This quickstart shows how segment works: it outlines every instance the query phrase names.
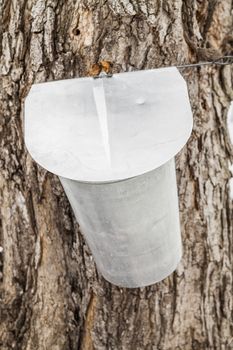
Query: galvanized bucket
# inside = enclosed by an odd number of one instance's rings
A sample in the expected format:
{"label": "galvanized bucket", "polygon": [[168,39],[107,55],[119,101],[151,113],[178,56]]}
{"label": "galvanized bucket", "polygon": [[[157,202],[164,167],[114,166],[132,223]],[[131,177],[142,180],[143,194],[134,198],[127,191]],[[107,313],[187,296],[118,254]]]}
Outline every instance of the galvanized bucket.
{"label": "galvanized bucket", "polygon": [[181,244],[177,192],[174,157],[187,141],[192,129],[192,116],[186,84],[176,68],[169,68],[147,71],[117,74],[110,78],[105,77],[97,79],[87,78],[75,79],[39,84],[33,86],[25,104],[25,139],[27,147],[33,158],[46,169],[58,175],[73,209],[82,231],[94,257],[98,269],[107,280],[117,285],[125,287],[141,287],[160,281],[174,271],[181,257]]}

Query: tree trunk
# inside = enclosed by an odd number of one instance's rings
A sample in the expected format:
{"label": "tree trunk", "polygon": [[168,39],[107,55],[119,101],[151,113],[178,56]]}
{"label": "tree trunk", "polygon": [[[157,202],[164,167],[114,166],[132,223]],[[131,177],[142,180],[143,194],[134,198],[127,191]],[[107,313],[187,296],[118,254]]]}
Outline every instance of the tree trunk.
{"label": "tree trunk", "polygon": [[194,130],[188,143],[177,158],[177,175],[183,243],[183,259],[173,274],[161,282],[146,288],[125,289],[114,286],[104,280],[96,271],[94,262],[57,177],[40,168],[31,158],[25,148],[23,137],[23,101],[32,83],[87,75],[90,65],[102,59],[113,62],[113,72],[153,68],[215,58],[219,51],[224,54],[232,52],[232,0],[217,1],[179,0],[138,1],[134,0],[85,1],[59,0],[0,0],[0,53],[1,57],[0,94],[0,247],[0,280],[1,286],[0,349],[47,350],[116,350],[233,349],[232,250],[233,207],[229,197],[228,181],[230,177],[228,166],[232,160],[231,147],[226,127],[227,110],[232,96],[232,66],[207,66],[183,69],[182,73],[187,81],[194,115]]}

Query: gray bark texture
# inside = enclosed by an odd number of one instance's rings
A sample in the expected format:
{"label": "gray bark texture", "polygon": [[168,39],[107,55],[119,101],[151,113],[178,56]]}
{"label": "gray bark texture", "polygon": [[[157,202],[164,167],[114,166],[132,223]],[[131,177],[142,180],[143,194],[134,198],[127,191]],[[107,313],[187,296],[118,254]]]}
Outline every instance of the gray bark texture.
{"label": "gray bark texture", "polygon": [[232,251],[233,206],[229,196],[228,182],[231,175],[227,167],[232,160],[232,150],[226,126],[226,117],[229,104],[233,98],[232,79],[232,66],[208,66],[192,69],[183,69],[182,73],[187,81],[194,117],[194,129],[187,146],[181,151],[176,160],[183,244],[183,258],[176,271],[160,283],[141,289],[125,289],[114,286],[104,280],[97,272],[90,252],[80,232],[69,204],[57,177],[40,168],[29,156],[23,141],[23,103],[32,83],[83,76],[87,75],[92,64],[103,59],[113,62],[113,72],[146,69],[216,58],[220,54],[232,54],[233,0],[147,0],[78,0],[0,0],[0,247],[0,349],[47,350],[192,350],[229,350],[233,348]]}

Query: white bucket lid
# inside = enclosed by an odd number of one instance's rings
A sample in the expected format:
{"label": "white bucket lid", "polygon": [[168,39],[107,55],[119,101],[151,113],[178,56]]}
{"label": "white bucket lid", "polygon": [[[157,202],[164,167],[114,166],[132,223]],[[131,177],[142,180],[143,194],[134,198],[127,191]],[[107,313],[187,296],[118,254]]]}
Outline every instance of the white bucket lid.
{"label": "white bucket lid", "polygon": [[103,182],[120,180],[136,176],[152,170],[162,165],[177,154],[184,145],[189,137],[192,129],[192,115],[186,83],[176,68],[166,68],[115,74],[109,78],[79,78],[43,83],[33,85],[25,103],[25,139],[26,145],[32,157],[43,167],[56,175],[75,180],[87,182]]}

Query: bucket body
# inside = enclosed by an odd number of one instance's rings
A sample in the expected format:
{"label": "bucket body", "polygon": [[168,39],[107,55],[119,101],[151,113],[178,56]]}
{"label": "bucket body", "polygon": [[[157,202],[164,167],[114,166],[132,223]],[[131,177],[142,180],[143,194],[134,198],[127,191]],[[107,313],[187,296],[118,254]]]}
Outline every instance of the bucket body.
{"label": "bucket body", "polygon": [[176,67],[113,74],[112,78],[105,76],[95,79],[88,77],[49,82],[33,85],[25,101],[25,121],[24,126],[26,146],[34,160],[44,168],[59,176],[85,238],[93,254],[98,269],[107,280],[117,285],[125,287],[140,287],[152,284],[168,276],[176,267],[181,257],[181,243],[174,157],[186,143],[191,133],[193,120],[186,83]]}
{"label": "bucket body", "polygon": [[107,280],[119,286],[132,288],[146,286],[162,280],[175,270],[180,259],[182,251],[181,244],[177,190],[174,157],[163,165],[154,170],[132,178],[115,182],[105,183],[86,183],[59,177],[71,204],[82,231],[94,257],[98,269]]}

